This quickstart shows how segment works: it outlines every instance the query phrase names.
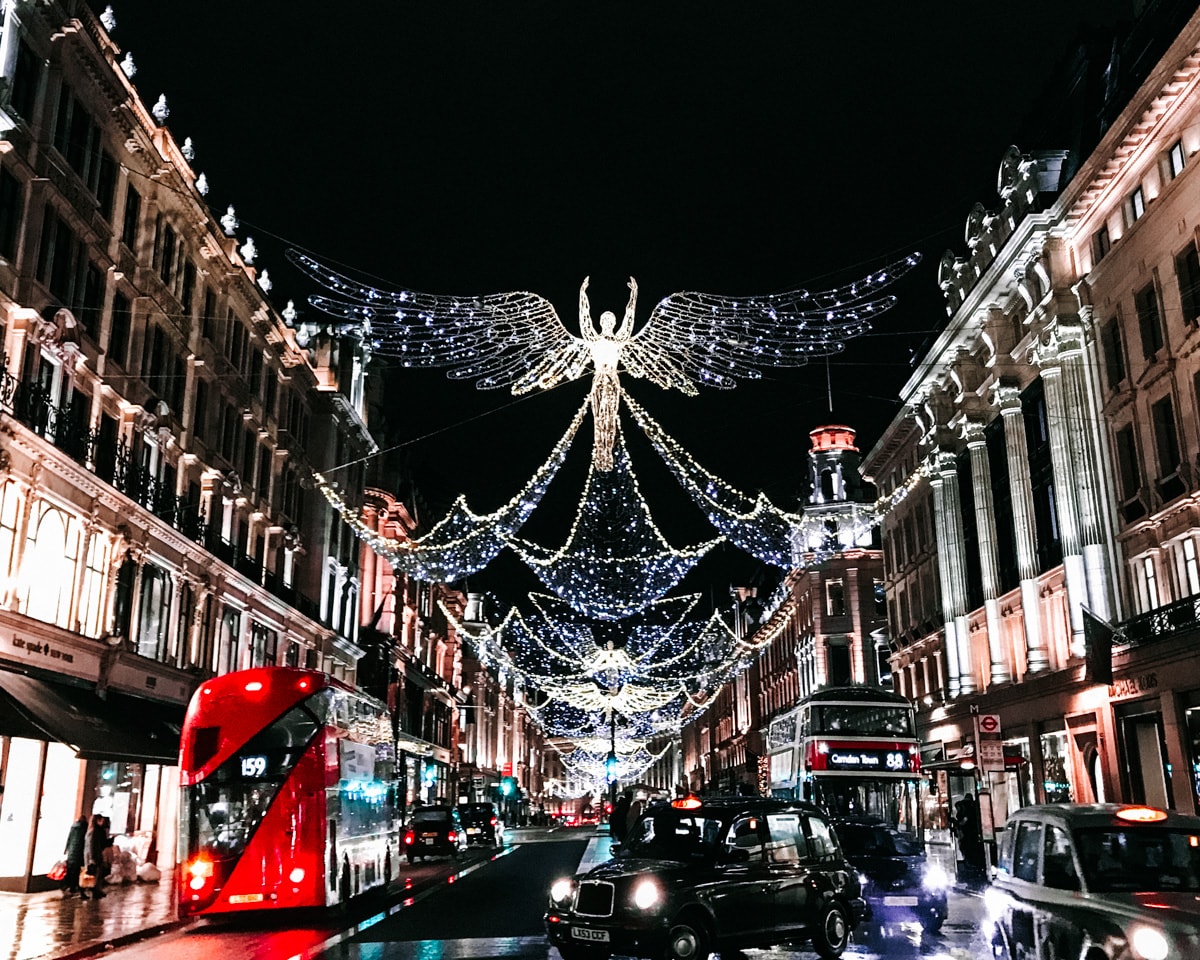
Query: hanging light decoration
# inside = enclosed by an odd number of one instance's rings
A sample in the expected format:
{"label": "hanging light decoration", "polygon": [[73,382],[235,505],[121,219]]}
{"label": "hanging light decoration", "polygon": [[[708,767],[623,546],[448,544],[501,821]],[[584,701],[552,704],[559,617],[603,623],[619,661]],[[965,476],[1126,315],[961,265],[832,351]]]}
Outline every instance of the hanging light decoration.
{"label": "hanging light decoration", "polygon": [[371,529],[324,476],[315,473],[314,478],[318,487],[347,524],[378,554],[387,559],[396,569],[416,578],[438,582],[453,582],[476,572],[489,564],[502,550],[510,537],[528,518],[540,502],[547,488],[564,460],[587,409],[585,401],[547,459],[519,493],[506,504],[490,514],[480,515],[471,510],[462,496],[457,498],[448,514],[425,535],[412,541],[388,538]]}

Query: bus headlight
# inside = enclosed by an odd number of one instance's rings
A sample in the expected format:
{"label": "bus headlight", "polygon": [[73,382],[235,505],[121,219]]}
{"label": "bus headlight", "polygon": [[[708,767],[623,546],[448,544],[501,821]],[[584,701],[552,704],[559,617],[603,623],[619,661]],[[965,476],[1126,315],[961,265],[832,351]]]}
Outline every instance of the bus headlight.
{"label": "bus headlight", "polygon": [[661,897],[661,891],[657,884],[650,880],[643,880],[634,888],[633,901],[638,909],[646,910],[658,903]]}
{"label": "bus headlight", "polygon": [[551,900],[556,904],[562,905],[567,903],[571,898],[573,891],[573,883],[570,879],[564,878],[556,881],[552,886],[550,892]]}
{"label": "bus headlight", "polygon": [[1159,930],[1146,926],[1138,926],[1131,931],[1130,942],[1137,956],[1146,960],[1166,960],[1169,953],[1169,945],[1165,936]]}
{"label": "bus headlight", "polygon": [[931,864],[926,867],[922,880],[923,887],[932,892],[941,892],[946,890],[950,885],[950,879],[946,871],[939,864]]}

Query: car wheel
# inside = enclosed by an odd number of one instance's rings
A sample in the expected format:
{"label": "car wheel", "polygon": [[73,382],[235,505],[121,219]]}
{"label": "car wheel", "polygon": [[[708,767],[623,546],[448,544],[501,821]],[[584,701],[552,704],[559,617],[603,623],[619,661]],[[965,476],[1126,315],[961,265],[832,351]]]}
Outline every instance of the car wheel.
{"label": "car wheel", "polygon": [[410,865],[414,863],[416,858],[413,853],[410,852],[406,854],[407,860]]}
{"label": "car wheel", "polygon": [[812,936],[813,949],[822,957],[831,960],[841,957],[849,940],[851,925],[846,909],[838,901],[830,901],[821,908],[815,921]]}
{"label": "car wheel", "polygon": [[667,941],[666,960],[708,960],[710,953],[708,934],[702,923],[689,918],[674,923],[670,928]]}

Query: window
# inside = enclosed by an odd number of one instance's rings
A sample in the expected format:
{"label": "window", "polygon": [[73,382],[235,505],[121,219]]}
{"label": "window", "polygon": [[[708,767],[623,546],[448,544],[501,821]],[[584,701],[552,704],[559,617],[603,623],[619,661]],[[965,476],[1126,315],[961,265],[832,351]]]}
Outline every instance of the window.
{"label": "window", "polygon": [[149,562],[142,565],[142,585],[140,603],[140,611],[135,642],[137,652],[140,656],[165,661],[171,599],[170,582],[166,571]]}
{"label": "window", "polygon": [[1093,236],[1092,241],[1093,259],[1098,264],[1111,249],[1111,241],[1107,224],[1103,224]]}
{"label": "window", "polygon": [[846,616],[846,610],[843,580],[838,579],[826,581],[826,597],[827,601],[826,610],[827,615],[833,617]]}
{"label": "window", "polygon": [[1172,401],[1169,395],[1152,405],[1151,411],[1158,458],[1159,477],[1164,478],[1174,475],[1180,463],[1180,454]]}
{"label": "window", "polygon": [[160,278],[170,288],[175,275],[176,265],[176,233],[169,224],[163,224],[161,232],[161,244],[159,250],[159,260],[158,267]]}
{"label": "window", "polygon": [[1125,362],[1119,320],[1114,317],[1104,324],[1101,331],[1101,340],[1107,381],[1109,389],[1115,391],[1126,378]]}
{"label": "window", "polygon": [[1046,825],[1045,832],[1043,863],[1043,884],[1048,887],[1064,890],[1080,890],[1079,878],[1075,865],[1070,838],[1066,831],[1053,825]]}
{"label": "window", "polygon": [[1200,256],[1194,243],[1175,257],[1175,267],[1180,290],[1182,318],[1186,324],[1194,324],[1200,314]]}
{"label": "window", "polygon": [[1140,185],[1130,195],[1128,202],[1128,213],[1131,224],[1141,219],[1145,212],[1145,201],[1143,189]]}
{"label": "window", "polygon": [[97,533],[92,536],[89,542],[78,616],[82,635],[98,638],[103,630],[104,592],[109,564],[109,548],[105,538]]}
{"label": "window", "polygon": [[1042,845],[1042,824],[1023,820],[1018,824],[1015,843],[1013,870],[1013,876],[1017,879],[1033,883],[1037,882],[1038,876],[1039,858]]}
{"label": "window", "polygon": [[70,629],[70,611],[78,561],[79,543],[79,525],[73,517],[49,505],[42,504],[34,508],[36,516],[31,517],[19,579],[25,585],[20,611],[33,618]]}
{"label": "window", "polygon": [[209,388],[207,381],[198,377],[195,384],[195,395],[192,430],[193,436],[203,442],[207,442],[207,431]]}
{"label": "window", "polygon": [[127,185],[126,196],[122,227],[121,242],[132,252],[136,253],[139,233],[141,212],[141,197],[132,185]]}
{"label": "window", "polygon": [[241,652],[240,648],[241,630],[241,610],[226,604],[222,608],[218,641],[218,674],[237,670],[241,668]]}
{"label": "window", "polygon": [[1153,361],[1157,353],[1165,345],[1156,291],[1153,284],[1149,284],[1135,294],[1135,306],[1140,329],[1144,356],[1147,361]]}
{"label": "window", "polygon": [[0,167],[0,256],[9,261],[15,261],[18,231],[22,217],[24,194],[21,182],[5,167]]}
{"label": "window", "polygon": [[130,299],[120,291],[116,291],[113,297],[111,322],[108,348],[106,352],[108,357],[123,367],[127,367],[129,342],[132,323],[132,311]]}
{"label": "window", "polygon": [[767,814],[767,823],[770,839],[767,845],[768,860],[773,863],[789,863],[807,859],[808,842],[801,826],[799,814],[792,812]]}
{"label": "window", "polygon": [[1160,600],[1157,579],[1156,565],[1153,556],[1148,556],[1143,558],[1141,562],[1143,583],[1145,593],[1146,611],[1157,609],[1160,605]]}
{"label": "window", "polygon": [[22,38],[19,42],[14,72],[11,83],[10,106],[16,114],[27,122],[31,121],[41,75],[41,60]]}
{"label": "window", "polygon": [[203,337],[210,341],[214,341],[216,336],[216,325],[215,321],[217,306],[215,293],[206,287],[204,297],[203,314],[201,318],[201,332]]}
{"label": "window", "polygon": [[1177,140],[1171,147],[1168,152],[1166,166],[1168,178],[1172,180],[1178,176],[1184,169],[1186,162],[1185,152],[1181,141]]}
{"label": "window", "polygon": [[1200,593],[1200,568],[1198,564],[1196,542],[1189,536],[1181,542],[1180,553],[1182,560],[1184,579],[1189,596]]}
{"label": "window", "polygon": [[1137,497],[1141,483],[1134,432],[1131,424],[1116,431],[1115,442],[1122,498],[1126,503]]}
{"label": "window", "polygon": [[812,815],[801,818],[806,830],[810,857],[820,860],[837,856],[839,852],[837,843],[829,826],[823,819]]}
{"label": "window", "polygon": [[275,666],[277,662],[278,634],[260,623],[252,621],[250,626],[251,666]]}

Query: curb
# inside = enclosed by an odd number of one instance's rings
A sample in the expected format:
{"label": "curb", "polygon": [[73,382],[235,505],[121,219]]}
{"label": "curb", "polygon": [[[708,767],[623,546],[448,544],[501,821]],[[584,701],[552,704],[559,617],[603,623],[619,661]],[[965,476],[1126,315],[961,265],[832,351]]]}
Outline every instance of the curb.
{"label": "curb", "polygon": [[37,960],[81,960],[101,954],[192,925],[196,921],[190,918],[183,920],[177,920],[161,923],[112,938],[91,941],[73,946],[61,952],[52,952],[40,956]]}

